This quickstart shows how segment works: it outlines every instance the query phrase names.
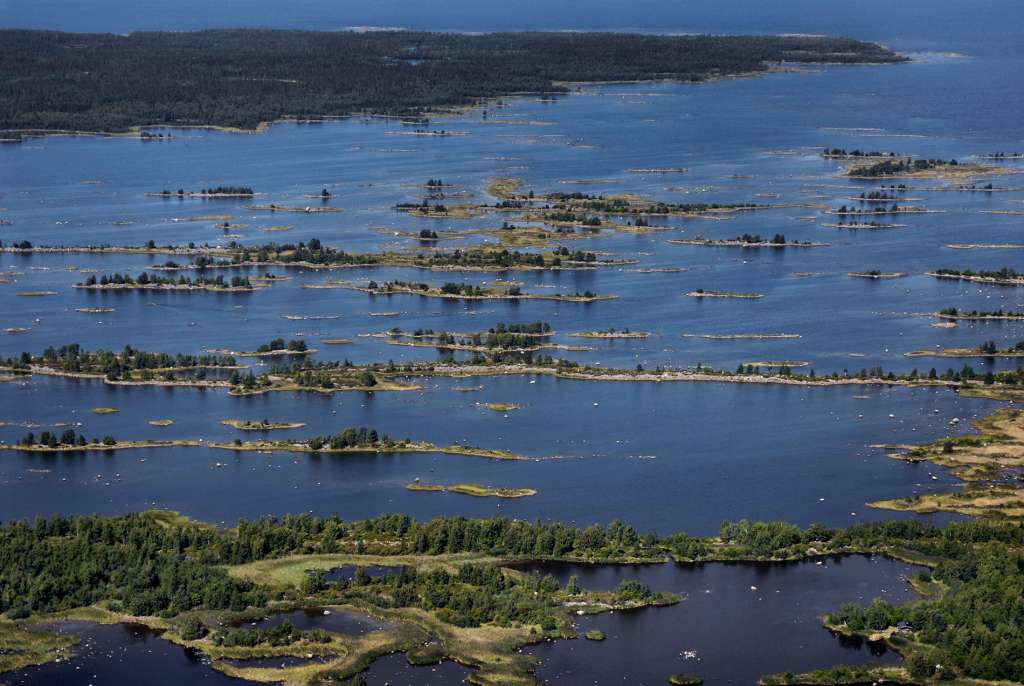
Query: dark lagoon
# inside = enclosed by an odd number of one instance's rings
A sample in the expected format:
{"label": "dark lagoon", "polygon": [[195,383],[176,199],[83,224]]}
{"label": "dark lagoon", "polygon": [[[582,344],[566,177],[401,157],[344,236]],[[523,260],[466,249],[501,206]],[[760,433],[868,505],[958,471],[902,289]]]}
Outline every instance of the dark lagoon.
{"label": "dark lagoon", "polygon": [[637,566],[535,565],[535,571],[554,574],[563,581],[575,573],[583,586],[611,589],[624,579],[639,579],[654,588],[681,593],[686,599],[676,606],[639,612],[617,612],[579,619],[580,632],[595,629],[605,632],[605,641],[581,640],[543,644],[530,650],[541,660],[538,676],[553,683],[596,684],[663,684],[672,673],[700,674],[708,684],[751,684],[766,673],[788,671],[799,672],[842,664],[892,663],[900,658],[882,645],[836,637],[821,626],[820,617],[848,600],[865,604],[877,596],[898,604],[915,596],[904,579],[918,569],[876,557],[855,556],[789,564],[726,564]]}

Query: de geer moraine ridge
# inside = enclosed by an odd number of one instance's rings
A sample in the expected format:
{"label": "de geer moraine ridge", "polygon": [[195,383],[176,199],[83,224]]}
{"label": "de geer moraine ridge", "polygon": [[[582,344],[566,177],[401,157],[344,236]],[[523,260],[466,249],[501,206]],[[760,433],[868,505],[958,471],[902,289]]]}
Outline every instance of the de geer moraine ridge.
{"label": "de geer moraine ridge", "polygon": [[1003,686],[1024,683],[1024,104],[1021,6],[1005,0],[953,10],[933,1],[841,7],[836,3],[637,3],[635,17],[613,0],[566,8],[455,3],[430,10],[411,3],[211,6],[99,2],[87,9],[11,0],[0,15],[0,683],[8,686],[132,684],[754,684]]}

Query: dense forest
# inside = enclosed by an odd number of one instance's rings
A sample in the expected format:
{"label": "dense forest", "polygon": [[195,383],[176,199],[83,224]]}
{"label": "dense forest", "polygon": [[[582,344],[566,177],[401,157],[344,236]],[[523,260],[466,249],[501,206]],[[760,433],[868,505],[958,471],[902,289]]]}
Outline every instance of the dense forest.
{"label": "dense forest", "polygon": [[471,35],[406,32],[309,32],[274,30],[214,30],[188,33],[76,34],[40,31],[0,30],[0,130],[71,130],[117,132],[136,126],[179,125],[217,125],[253,129],[262,122],[286,118],[307,119],[364,112],[417,116],[438,108],[471,104],[480,99],[524,92],[565,93],[564,81],[667,80],[697,81],[716,76],[762,71],[772,62],[892,63],[904,58],[878,45],[843,38],[728,36],[662,36],[580,33],[530,33]]}
{"label": "dense forest", "polygon": [[[271,589],[230,577],[223,566],[295,554],[347,552],[389,555],[436,555],[448,553],[483,553],[506,559],[623,559],[661,561],[667,554],[681,560],[790,559],[835,552],[882,551],[929,561],[933,568],[917,577],[940,591],[898,608],[877,599],[866,607],[845,604],[829,617],[830,622],[856,631],[901,626],[915,679],[929,678],[941,664],[945,674],[1020,681],[1024,676],[1024,554],[1024,524],[989,521],[958,522],[942,528],[914,520],[867,523],[838,530],[815,524],[805,529],[781,522],[725,522],[716,538],[694,538],[682,532],[670,535],[642,534],[622,523],[586,527],[503,519],[440,518],[420,523],[404,515],[388,515],[356,522],[302,515],[240,522],[234,530],[218,530],[157,513],[106,517],[91,516],[39,518],[32,524],[14,521],[0,528],[0,610],[10,618],[109,601],[134,614],[171,617],[196,608],[238,610],[266,605]],[[554,619],[550,596],[537,596],[546,580],[520,586],[492,566],[466,566],[453,575],[439,572],[418,575],[412,568],[380,580],[356,580],[357,592],[366,601],[388,607],[420,606],[447,623],[464,626],[513,621],[548,623]],[[217,640],[235,643],[296,640],[287,628],[274,635],[221,633]],[[627,586],[617,589],[620,601],[651,594],[644,586]],[[323,589],[324,577],[312,574],[303,583],[303,592],[310,596]]]}

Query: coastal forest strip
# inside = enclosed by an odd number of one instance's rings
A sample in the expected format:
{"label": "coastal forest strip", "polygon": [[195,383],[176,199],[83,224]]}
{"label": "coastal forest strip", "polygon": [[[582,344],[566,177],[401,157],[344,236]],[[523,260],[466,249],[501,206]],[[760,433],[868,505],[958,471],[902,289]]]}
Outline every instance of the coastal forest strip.
{"label": "coastal forest strip", "polygon": [[144,126],[212,126],[251,130],[280,119],[309,119],[365,113],[415,117],[447,108],[469,106],[484,99],[522,93],[568,93],[567,82],[679,80],[691,81],[761,72],[778,63],[898,63],[905,58],[879,45],[843,38],[786,36],[664,36],[598,33],[502,33],[474,35],[392,31],[367,33],[270,30],[211,30],[195,32],[143,32],[126,35],[0,30],[0,130],[51,132],[126,132]]}

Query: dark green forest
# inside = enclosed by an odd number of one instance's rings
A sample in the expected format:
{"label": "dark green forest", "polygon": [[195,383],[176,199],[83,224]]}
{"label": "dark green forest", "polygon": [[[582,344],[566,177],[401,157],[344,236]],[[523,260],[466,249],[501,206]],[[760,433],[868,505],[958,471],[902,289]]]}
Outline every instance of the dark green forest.
{"label": "dark green forest", "polygon": [[65,130],[123,132],[134,126],[181,125],[215,125],[253,129],[263,122],[286,118],[311,119],[365,112],[415,117],[439,108],[472,104],[480,99],[519,93],[562,93],[568,90],[562,82],[672,79],[695,82],[716,76],[762,71],[775,62],[892,63],[904,59],[881,46],[843,38],[728,36],[664,36],[582,33],[515,33],[471,35],[406,32],[351,33],[272,30],[214,30],[186,33],[80,34],[40,31],[0,30],[0,130]]}
{"label": "dark green forest", "polygon": [[[928,562],[932,569],[917,576],[919,582],[940,587],[941,592],[896,608],[878,599],[865,608],[850,604],[837,609],[829,621],[857,630],[886,628],[900,622],[914,641],[912,667],[915,678],[928,678],[940,663],[947,674],[1020,681],[1024,675],[1024,525],[991,521],[960,522],[942,528],[916,521],[894,521],[863,524],[838,530],[815,524],[805,529],[780,522],[726,522],[717,538],[695,538],[681,532],[667,536],[643,534],[622,523],[581,528],[562,524],[492,519],[440,518],[420,523],[404,515],[388,515],[357,522],[303,515],[241,522],[230,532],[150,513],[103,518],[94,516],[37,518],[33,524],[12,521],[0,528],[0,611],[14,618],[108,601],[135,614],[157,614],[169,618],[197,608],[238,610],[265,606],[271,589],[230,577],[223,566],[294,554],[353,552],[390,555],[406,554],[485,553],[506,559],[665,560],[789,560],[828,553],[877,551]],[[435,574],[418,578],[411,570],[366,585],[363,599],[388,606],[418,606],[434,611],[441,620],[465,627],[499,619],[549,622],[551,608],[534,600],[535,593],[512,587],[494,568],[465,568],[455,577]],[[485,592],[455,594],[452,581],[483,587]],[[324,583],[316,574],[304,583],[306,593],[316,593]],[[270,640],[276,637],[224,635],[223,640]],[[649,592],[646,588],[619,588],[618,596]]]}

